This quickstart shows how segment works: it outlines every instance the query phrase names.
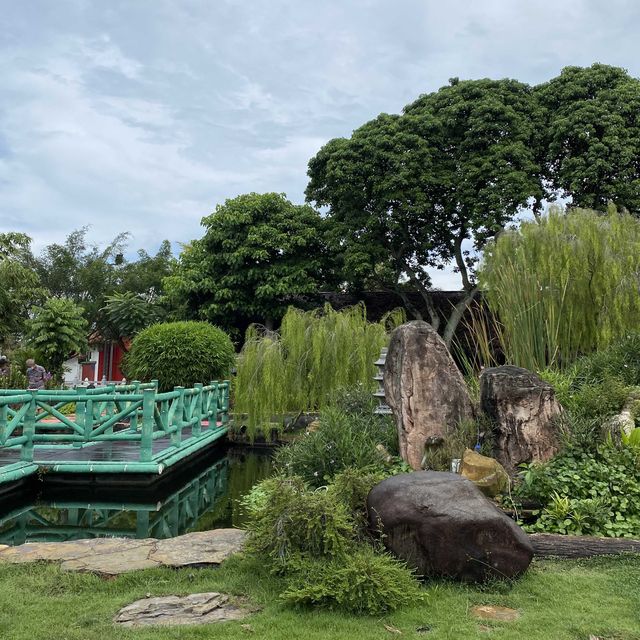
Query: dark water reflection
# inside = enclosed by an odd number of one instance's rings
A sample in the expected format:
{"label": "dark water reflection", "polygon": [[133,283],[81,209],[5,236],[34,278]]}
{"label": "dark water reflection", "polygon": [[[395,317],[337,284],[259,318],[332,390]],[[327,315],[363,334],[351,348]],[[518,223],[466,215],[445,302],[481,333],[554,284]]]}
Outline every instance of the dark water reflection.
{"label": "dark water reflection", "polygon": [[208,459],[187,467],[162,487],[149,490],[135,490],[126,486],[114,487],[85,487],[71,486],[50,488],[46,483],[30,496],[14,497],[0,506],[0,544],[15,545],[30,541],[61,541],[100,537],[156,538],[163,539],[189,532],[223,527],[242,526],[245,516],[239,502],[255,483],[269,475],[272,465],[270,451],[237,448],[219,452]]}

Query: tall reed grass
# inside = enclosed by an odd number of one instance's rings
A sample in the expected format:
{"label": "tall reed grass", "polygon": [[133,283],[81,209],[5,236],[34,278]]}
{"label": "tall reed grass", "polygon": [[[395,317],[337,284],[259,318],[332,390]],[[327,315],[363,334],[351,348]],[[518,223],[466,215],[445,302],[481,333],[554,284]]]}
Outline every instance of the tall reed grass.
{"label": "tall reed grass", "polygon": [[333,310],[329,304],[322,309],[307,312],[291,307],[285,315],[278,332],[267,331],[263,326],[253,325],[248,329],[244,346],[239,356],[234,396],[234,410],[248,428],[251,437],[260,429],[267,433],[273,427],[281,427],[283,415],[320,410],[336,390],[361,384],[373,390],[375,369],[374,363],[387,340],[388,331],[405,321],[403,310],[394,311],[377,323],[367,322],[364,305],[358,305],[339,311]]}
{"label": "tall reed grass", "polygon": [[538,222],[524,222],[517,231],[506,231],[486,250],[479,276],[490,308],[499,320],[501,343],[508,362],[533,370],[567,366],[579,356],[607,346],[615,339],[640,328],[640,221],[628,214],[619,212],[612,206],[606,214],[590,210],[553,208]]}

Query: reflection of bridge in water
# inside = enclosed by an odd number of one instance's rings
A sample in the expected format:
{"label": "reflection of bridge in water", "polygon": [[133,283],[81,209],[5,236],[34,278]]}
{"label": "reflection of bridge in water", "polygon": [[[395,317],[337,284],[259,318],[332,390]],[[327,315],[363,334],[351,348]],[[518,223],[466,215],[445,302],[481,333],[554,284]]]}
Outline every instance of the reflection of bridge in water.
{"label": "reflection of bridge in water", "polygon": [[162,539],[176,536],[196,527],[200,518],[215,508],[224,498],[228,490],[229,457],[224,457],[207,468],[167,497],[160,500],[121,502],[66,499],[62,500],[56,499],[42,503],[32,503],[14,509],[0,518],[0,544],[16,545],[28,541],[60,541],[101,537],[157,538]]}

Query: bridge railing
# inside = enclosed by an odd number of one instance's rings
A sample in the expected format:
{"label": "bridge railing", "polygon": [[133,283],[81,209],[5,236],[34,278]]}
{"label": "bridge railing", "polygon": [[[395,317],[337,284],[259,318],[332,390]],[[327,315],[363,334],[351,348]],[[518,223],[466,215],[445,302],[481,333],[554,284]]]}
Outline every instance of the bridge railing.
{"label": "bridge railing", "polygon": [[[92,389],[19,391],[0,390],[0,447],[21,447],[21,461],[33,461],[33,444],[71,444],[78,447],[100,442],[139,442],[139,461],[144,462],[152,461],[154,439],[169,438],[169,447],[179,448],[193,438],[201,435],[204,428],[225,427],[229,419],[229,381],[214,381],[207,385],[197,384],[192,388],[177,387],[172,391],[159,393],[155,383],[137,383]],[[64,414],[61,409],[70,403],[75,404],[75,414]]]}

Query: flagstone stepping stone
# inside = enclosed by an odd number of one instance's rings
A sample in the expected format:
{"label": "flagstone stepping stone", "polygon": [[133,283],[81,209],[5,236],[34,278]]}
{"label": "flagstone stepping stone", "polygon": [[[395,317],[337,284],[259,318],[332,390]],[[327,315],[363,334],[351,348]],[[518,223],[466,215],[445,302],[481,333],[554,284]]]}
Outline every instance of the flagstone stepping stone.
{"label": "flagstone stepping stone", "polygon": [[512,621],[517,620],[520,616],[520,614],[517,610],[501,606],[487,605],[483,605],[479,606],[476,606],[471,609],[471,612],[474,617],[485,620],[506,621]]}
{"label": "flagstone stepping stone", "polygon": [[191,594],[183,597],[172,595],[171,596],[146,598],[136,601],[120,610],[113,621],[127,627],[138,627],[155,625],[164,626],[170,626],[204,624],[243,619],[257,610],[248,606],[241,599],[233,598],[229,595],[215,592]]}
{"label": "flagstone stepping stone", "polygon": [[165,540],[149,538],[139,540],[123,538],[100,538],[63,542],[26,543],[20,546],[0,548],[0,562],[23,563],[38,561],[59,561],[63,570],[94,572],[105,575],[115,575],[136,570],[161,566],[179,567],[205,565],[217,565],[242,548],[246,535],[244,531],[237,529],[215,529],[209,531],[192,533]]}

